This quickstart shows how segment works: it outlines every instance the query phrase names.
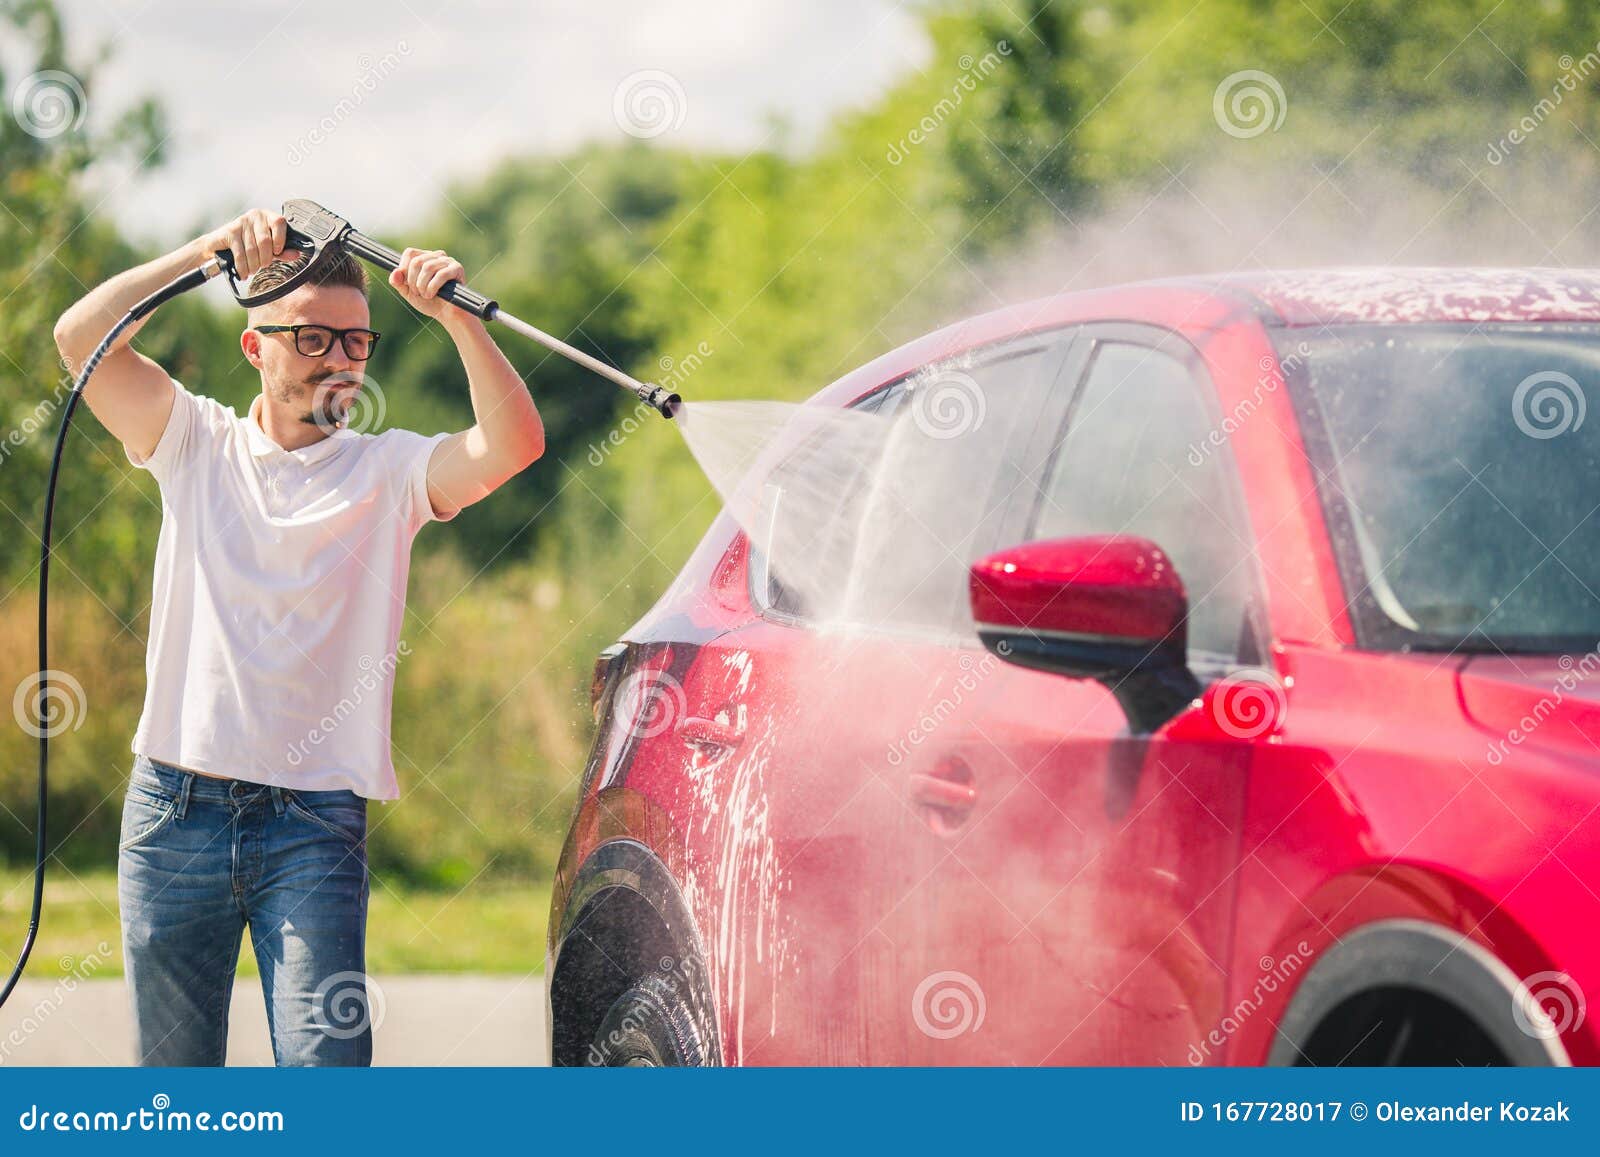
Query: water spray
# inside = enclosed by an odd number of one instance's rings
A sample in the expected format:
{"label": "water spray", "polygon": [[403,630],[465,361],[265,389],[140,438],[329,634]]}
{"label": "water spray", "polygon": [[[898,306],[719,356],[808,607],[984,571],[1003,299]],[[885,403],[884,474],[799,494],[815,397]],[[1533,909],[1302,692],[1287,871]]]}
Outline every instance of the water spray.
{"label": "water spray", "polygon": [[[49,571],[55,497],[64,447],[74,412],[92,374],[120,334],[169,301],[225,273],[235,300],[246,309],[282,298],[304,284],[345,251],[389,272],[399,267],[400,254],[359,232],[346,220],[315,202],[296,198],[282,205],[288,227],[283,251],[303,254],[286,282],[255,295],[246,294],[237,277],[231,253],[226,249],[144,298],[113,325],[86,360],[65,403],[53,453],[42,521],[38,615],[38,704],[51,702],[47,640]],[[661,386],[644,383],[504,311],[497,303],[453,279],[439,290],[440,298],[485,321],[496,321],[626,389],[669,420],[679,413],[682,397]],[[0,992],[0,1008],[15,989],[36,942],[42,910],[47,844],[48,725],[38,728],[39,743],[35,873],[28,928],[15,965]]]}

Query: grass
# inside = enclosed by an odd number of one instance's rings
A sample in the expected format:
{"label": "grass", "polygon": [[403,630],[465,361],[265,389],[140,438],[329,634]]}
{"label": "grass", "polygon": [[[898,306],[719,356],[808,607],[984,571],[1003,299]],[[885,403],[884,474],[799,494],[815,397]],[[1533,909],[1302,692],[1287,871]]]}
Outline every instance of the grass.
{"label": "grass", "polygon": [[[375,974],[472,972],[524,974],[543,971],[549,893],[547,884],[479,883],[458,891],[399,889],[374,875],[369,909],[367,954],[368,970]],[[53,980],[72,974],[98,978],[123,975],[115,872],[73,873],[52,864],[47,876],[41,931],[25,976]],[[32,892],[31,873],[13,868],[0,870],[0,965],[8,974],[26,931]],[[240,955],[240,976],[258,975],[247,931]]]}

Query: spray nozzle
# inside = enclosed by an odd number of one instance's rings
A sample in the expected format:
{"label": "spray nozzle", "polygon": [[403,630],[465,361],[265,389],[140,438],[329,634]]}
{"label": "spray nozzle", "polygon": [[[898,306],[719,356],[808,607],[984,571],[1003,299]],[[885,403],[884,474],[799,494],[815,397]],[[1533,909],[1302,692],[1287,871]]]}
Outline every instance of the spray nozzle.
{"label": "spray nozzle", "polygon": [[647,385],[642,383],[635,387],[635,393],[646,404],[655,409],[669,420],[675,418],[682,402],[681,396],[667,391],[664,387],[657,385]]}

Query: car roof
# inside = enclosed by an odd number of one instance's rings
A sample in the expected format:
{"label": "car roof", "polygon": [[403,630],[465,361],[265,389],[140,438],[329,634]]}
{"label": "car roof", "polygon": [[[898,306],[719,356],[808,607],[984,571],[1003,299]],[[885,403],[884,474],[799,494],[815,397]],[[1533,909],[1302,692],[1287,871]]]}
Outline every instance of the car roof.
{"label": "car roof", "polygon": [[919,367],[995,341],[1065,325],[1118,321],[1148,324],[1192,334],[1220,328],[1249,317],[1266,326],[1321,326],[1345,324],[1600,322],[1600,269],[1433,267],[1392,266],[1253,271],[1178,277],[1061,293],[968,317],[892,350],[833,383],[810,400],[823,405],[844,405],[871,389]]}
{"label": "car roof", "polygon": [[1338,267],[1319,269],[1251,272],[1175,279],[1166,283],[1250,296],[1263,308],[1263,321],[1296,327],[1359,323],[1399,324],[1428,322],[1469,323],[1557,321],[1600,322],[1600,269],[1433,267]]}

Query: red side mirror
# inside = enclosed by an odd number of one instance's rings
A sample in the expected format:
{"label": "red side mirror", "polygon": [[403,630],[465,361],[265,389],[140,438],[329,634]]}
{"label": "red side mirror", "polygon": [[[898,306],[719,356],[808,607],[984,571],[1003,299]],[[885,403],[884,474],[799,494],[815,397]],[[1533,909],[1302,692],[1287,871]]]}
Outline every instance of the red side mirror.
{"label": "red side mirror", "polygon": [[1014,628],[1097,636],[1132,643],[1156,644],[1182,629],[1187,597],[1169,557],[1151,541],[1129,536],[1094,536],[1029,543],[994,554],[973,565],[970,573],[972,614],[980,627]]}
{"label": "red side mirror", "polygon": [[1120,701],[1135,732],[1153,730],[1198,695],[1198,684],[1186,666],[1186,594],[1169,556],[1155,542],[1131,536],[1109,535],[1032,542],[993,554],[972,565],[969,577],[972,614],[984,645],[1012,663],[1078,678],[1093,678],[1105,684]]}

